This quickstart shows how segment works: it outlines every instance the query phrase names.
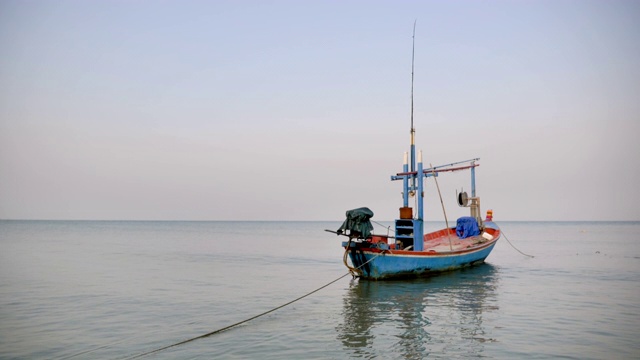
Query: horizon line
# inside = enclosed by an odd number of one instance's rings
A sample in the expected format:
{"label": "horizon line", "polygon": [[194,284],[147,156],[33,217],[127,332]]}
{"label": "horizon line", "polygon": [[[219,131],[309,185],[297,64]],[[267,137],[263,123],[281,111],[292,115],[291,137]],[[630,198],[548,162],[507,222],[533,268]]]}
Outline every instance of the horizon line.
{"label": "horizon line", "polygon": [[[260,220],[252,219],[248,220],[232,219],[208,219],[208,220],[168,219],[30,219],[8,218],[0,218],[0,221],[63,221],[112,222],[342,222],[345,220],[272,220]],[[497,223],[504,222],[640,222],[640,218],[639,220],[496,220],[492,221]],[[436,222],[445,222],[445,220],[423,220],[423,222],[433,223]],[[394,222],[395,220],[374,220],[380,222]]]}

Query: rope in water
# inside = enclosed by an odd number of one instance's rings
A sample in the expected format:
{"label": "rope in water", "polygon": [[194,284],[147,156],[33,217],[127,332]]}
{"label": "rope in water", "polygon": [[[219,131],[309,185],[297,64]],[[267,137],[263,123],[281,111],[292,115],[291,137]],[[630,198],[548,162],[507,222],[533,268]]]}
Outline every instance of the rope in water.
{"label": "rope in water", "polygon": [[523,255],[529,257],[534,258],[534,256],[526,254],[521,251],[514,246],[508,239],[505,234],[503,230],[501,230],[502,235],[509,244],[517,251]]}
{"label": "rope in water", "polygon": [[[201,335],[166,346],[140,354],[126,358],[124,360],[128,360],[140,358],[156,353],[181,345],[200,339],[208,337],[222,332],[245,323],[273,312],[289,305],[313,294],[323,289],[345,277],[352,274],[350,271],[345,274],[318,288],[306,294],[284,304],[262,313],[247,319],[208,333]],[[385,252],[381,252],[356,268],[357,269],[365,265],[384,253]]]}
{"label": "rope in water", "polygon": [[[348,267],[350,271],[326,284],[306,294],[284,304],[267,311],[244,320],[216,330],[202,335],[185,340],[150,351],[126,358],[128,360],[140,358],[178,346],[197,340],[205,338],[225,331],[278,310],[307,297],[323,289],[349,275],[353,275],[352,270],[349,266]],[[126,339],[88,350],[84,351],[60,359],[69,359],[81,355],[89,353],[111,346],[129,339]],[[526,254],[515,247],[508,239],[503,231],[501,231],[504,238],[514,249],[523,255],[529,257],[534,258],[534,256]],[[353,270],[358,269],[362,267],[384,253],[383,251],[366,262],[355,268]]]}
{"label": "rope in water", "polygon": [[81,355],[86,354],[97,351],[101,349],[107,348],[117,344],[118,344],[131,339],[123,339],[118,341],[101,346],[80,352],[64,357],[58,358],[58,360],[64,360],[73,358]]}

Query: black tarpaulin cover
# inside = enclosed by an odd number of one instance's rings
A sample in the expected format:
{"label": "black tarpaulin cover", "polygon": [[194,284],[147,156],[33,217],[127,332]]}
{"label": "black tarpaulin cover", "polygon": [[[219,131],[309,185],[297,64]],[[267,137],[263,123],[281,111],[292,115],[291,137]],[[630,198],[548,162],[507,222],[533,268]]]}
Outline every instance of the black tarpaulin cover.
{"label": "black tarpaulin cover", "polygon": [[369,220],[374,214],[369,208],[365,207],[355,209],[346,211],[346,219],[341,226],[337,231],[338,234],[341,234],[347,230],[350,230],[351,235],[360,235],[357,237],[365,238],[369,237],[373,228],[372,224]]}

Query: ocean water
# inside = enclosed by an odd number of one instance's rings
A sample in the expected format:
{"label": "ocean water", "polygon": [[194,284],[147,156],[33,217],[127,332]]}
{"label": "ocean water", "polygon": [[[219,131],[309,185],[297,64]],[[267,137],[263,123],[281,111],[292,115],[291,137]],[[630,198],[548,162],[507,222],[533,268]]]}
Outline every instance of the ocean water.
{"label": "ocean water", "polygon": [[[640,222],[502,222],[497,221],[512,244],[535,258],[522,256],[502,237],[485,264],[424,279],[373,282],[355,280],[347,276],[313,294],[276,311],[220,333],[144,356],[150,359],[426,359],[472,358],[513,359],[628,359],[640,357]],[[127,359],[231,325],[294,300],[348,273],[342,262],[341,238],[323,231],[338,228],[341,222],[135,222],[99,221],[13,221],[0,221],[0,359]],[[440,223],[426,223],[426,230],[436,230]]]}

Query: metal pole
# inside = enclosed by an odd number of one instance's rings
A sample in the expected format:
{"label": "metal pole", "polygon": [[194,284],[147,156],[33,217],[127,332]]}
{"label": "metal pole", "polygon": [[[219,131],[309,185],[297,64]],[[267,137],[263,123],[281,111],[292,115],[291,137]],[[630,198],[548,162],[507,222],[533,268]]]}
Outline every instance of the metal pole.
{"label": "metal pole", "polygon": [[423,168],[422,157],[422,153],[420,150],[418,157],[418,171],[419,177],[417,178],[418,182],[417,195],[417,216],[414,220],[414,242],[413,247],[414,251],[423,251],[424,246],[424,242],[423,215],[423,182],[424,176],[422,173]]}
{"label": "metal pole", "polygon": [[[408,207],[409,201],[408,175],[403,177],[403,207]],[[408,170],[408,153],[406,152],[404,153],[403,166],[403,171],[407,172]]]}
{"label": "metal pole", "polygon": [[[412,58],[411,81],[411,141],[411,172],[415,171],[415,139],[414,116],[414,76],[415,42],[415,31],[417,20],[414,21],[412,44]],[[412,185],[416,185],[414,181]]]}

